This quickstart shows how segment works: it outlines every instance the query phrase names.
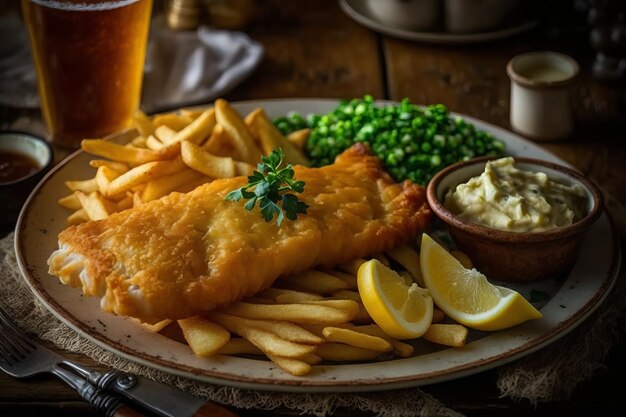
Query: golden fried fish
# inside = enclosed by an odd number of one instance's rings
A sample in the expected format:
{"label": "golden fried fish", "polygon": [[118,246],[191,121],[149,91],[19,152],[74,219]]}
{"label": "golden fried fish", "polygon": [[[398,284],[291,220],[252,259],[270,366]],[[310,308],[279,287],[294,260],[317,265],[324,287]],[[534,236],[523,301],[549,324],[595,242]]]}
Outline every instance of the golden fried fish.
{"label": "golden fried fish", "polygon": [[100,296],[103,310],[137,318],[149,324],[164,319],[180,319],[235,302],[269,287],[277,278],[315,267],[332,267],[340,263],[388,250],[413,238],[425,228],[430,214],[424,188],[407,181],[398,185],[382,170],[379,159],[371,155],[365,146],[358,144],[338,156],[334,164],[320,168],[295,167],[295,178],[305,182],[305,191],[297,197],[309,205],[308,213],[293,221],[285,220],[280,227],[274,222],[265,222],[257,210],[245,211],[243,202],[225,201],[226,194],[248,183],[245,177],[217,180],[186,194],[176,193],[138,207],[114,214],[103,220],[89,222],[68,228],[59,234],[59,248],[49,258],[49,272],[68,285],[81,286],[86,295]]}

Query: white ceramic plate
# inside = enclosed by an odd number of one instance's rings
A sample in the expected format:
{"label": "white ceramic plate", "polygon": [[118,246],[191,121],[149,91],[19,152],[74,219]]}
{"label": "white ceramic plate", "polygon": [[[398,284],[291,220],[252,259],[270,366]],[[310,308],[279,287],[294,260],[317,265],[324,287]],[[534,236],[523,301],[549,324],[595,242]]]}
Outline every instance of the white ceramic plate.
{"label": "white ceramic plate", "polygon": [[[605,214],[596,222],[585,236],[578,261],[569,275],[563,279],[518,287],[527,296],[531,289],[540,289],[551,294],[552,298],[541,307],[544,318],[503,331],[492,333],[471,332],[471,342],[461,349],[437,348],[426,342],[417,342],[415,357],[378,362],[315,366],[312,373],[304,377],[291,376],[264,360],[219,356],[209,359],[196,358],[186,345],[146,331],[126,319],[102,311],[96,298],[82,296],[81,291],[61,284],[57,278],[48,275],[46,261],[50,253],[57,248],[57,234],[64,228],[68,212],[57,205],[57,200],[68,192],[62,183],[66,180],[91,178],[94,170],[88,166],[89,155],[78,152],[69,157],[44,178],[25,205],[16,228],[16,250],[23,275],[35,294],[58,318],[95,343],[126,358],[168,372],[213,383],[266,390],[319,392],[382,390],[433,383],[461,377],[501,365],[528,354],[556,340],[574,328],[598,306],[613,285],[620,262],[617,239]],[[305,114],[329,112],[338,102],[334,100],[269,100],[239,103],[234,106],[244,114],[259,106],[264,107],[270,116],[284,115],[292,110]],[[468,117],[471,122],[505,141],[509,154],[520,155],[564,163],[536,145],[509,132]],[[132,134],[118,134],[116,140],[129,140]]]}
{"label": "white ceramic plate", "polygon": [[534,28],[538,25],[539,21],[535,19],[520,22],[511,26],[494,31],[464,34],[440,32],[425,32],[400,29],[389,26],[379,20],[371,14],[363,0],[340,0],[339,4],[344,13],[357,22],[370,29],[396,38],[427,43],[436,44],[458,45],[465,44],[473,44],[493,41],[506,38],[515,35],[528,31]]}

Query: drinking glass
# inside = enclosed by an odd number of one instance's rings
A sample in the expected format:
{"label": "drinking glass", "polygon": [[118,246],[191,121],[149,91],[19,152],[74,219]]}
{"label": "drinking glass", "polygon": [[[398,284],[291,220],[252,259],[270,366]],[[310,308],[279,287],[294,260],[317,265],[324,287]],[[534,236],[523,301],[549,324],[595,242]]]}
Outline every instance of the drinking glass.
{"label": "drinking glass", "polygon": [[139,108],[147,39],[153,0],[21,0],[23,15],[28,28],[32,53],[36,67],[42,112],[50,133],[53,143],[68,148],[77,148],[83,138],[101,137],[130,126],[133,114]]}

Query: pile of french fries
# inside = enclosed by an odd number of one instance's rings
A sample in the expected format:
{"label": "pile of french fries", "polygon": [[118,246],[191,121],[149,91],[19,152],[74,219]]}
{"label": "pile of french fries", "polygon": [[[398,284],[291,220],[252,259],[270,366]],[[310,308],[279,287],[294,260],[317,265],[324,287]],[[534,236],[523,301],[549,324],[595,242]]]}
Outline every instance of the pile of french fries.
{"label": "pile of french fries", "polygon": [[285,161],[293,164],[308,165],[309,161],[302,150],[310,129],[297,131],[286,137],[279,132],[262,108],[254,110],[243,120],[227,101],[221,99],[216,101],[214,107],[205,110],[183,109],[177,112],[157,115],[151,118],[140,112],[134,115],[134,127],[138,134],[125,146],[101,139],[84,140],[81,145],[83,151],[101,158],[89,161],[96,173],[89,179],[65,182],[71,193],[59,200],[59,205],[74,211],[66,218],[70,225],[90,220],[100,220],[112,214],[162,197],[174,191],[187,192],[214,179],[234,177],[251,173],[262,155],[266,155],[279,146],[283,149]]}
{"label": "pile of french fries", "polygon": [[[282,147],[287,163],[308,165],[303,149],[309,134],[308,128],[285,137],[279,132],[262,109],[256,109],[243,119],[225,100],[216,100],[214,107],[204,110],[187,109],[151,117],[138,112],[133,121],[138,135],[125,146],[101,139],[85,140],[82,144],[83,150],[100,158],[89,162],[95,170],[94,178],[65,182],[71,193],[58,201],[73,212],[67,218],[69,224],[102,219],[112,214],[162,197],[174,191],[187,192],[212,180],[250,174],[262,155],[267,155],[278,147]],[[167,320],[151,325],[137,322],[148,330],[188,344],[198,357],[217,355],[263,355],[283,370],[294,375],[307,375],[320,361],[341,362],[373,361],[413,355],[414,348],[411,344],[392,338],[375,324],[364,307],[357,286],[356,272],[364,259],[359,259],[330,271],[310,270],[279,280],[270,288],[249,299],[206,314],[177,321]],[[419,254],[407,245],[375,257],[387,265],[393,265],[408,282],[418,282],[423,287],[419,264]],[[443,324],[444,314],[436,308],[431,327],[422,338],[438,344],[457,347],[465,345],[468,329],[458,324]]]}
{"label": "pile of french fries", "polygon": [[[356,272],[365,259],[358,259],[332,270],[310,270],[276,281],[272,287],[246,300],[232,304],[226,308],[175,322],[167,320],[146,328],[187,344],[198,357],[209,357],[217,354],[228,355],[264,355],[282,369],[296,376],[305,375],[312,371],[312,366],[322,362],[353,362],[386,360],[396,357],[411,357],[415,351],[413,345],[389,336],[375,324],[363,305],[358,291]],[[432,323],[422,339],[441,345],[459,347],[465,344],[469,330],[460,324],[442,323],[447,319],[441,310],[435,309]],[[419,259],[419,254],[407,245],[376,256],[382,263],[395,266],[406,280],[413,282],[422,280],[419,268],[415,270],[415,259]]]}

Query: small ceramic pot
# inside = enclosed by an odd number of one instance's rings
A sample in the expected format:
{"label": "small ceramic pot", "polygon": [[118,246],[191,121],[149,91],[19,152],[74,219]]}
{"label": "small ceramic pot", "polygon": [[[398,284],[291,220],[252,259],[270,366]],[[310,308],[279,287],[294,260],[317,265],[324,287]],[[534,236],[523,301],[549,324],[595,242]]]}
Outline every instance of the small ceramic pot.
{"label": "small ceramic pot", "polygon": [[36,165],[37,170],[29,175],[6,182],[0,182],[0,226],[5,227],[13,225],[16,221],[22,206],[33,189],[53,164],[53,152],[51,146],[44,139],[27,133],[14,131],[2,131],[0,134],[0,152],[4,152],[21,154],[33,160]]}
{"label": "small ceramic pot", "polygon": [[590,181],[574,170],[549,162],[527,158],[515,158],[517,167],[525,170],[545,173],[551,180],[566,184],[578,184],[583,187],[587,196],[587,208],[585,217],[570,225],[542,232],[516,232],[499,230],[470,222],[461,218],[450,211],[442,204],[448,191],[484,172],[486,162],[494,157],[482,157],[452,165],[439,172],[429,183],[427,189],[427,198],[430,206],[436,216],[444,222],[458,247],[469,256],[477,269],[489,278],[512,282],[524,282],[543,279],[560,275],[572,267],[576,259],[580,242],[584,233],[599,217],[603,208],[603,197],[599,189]]}
{"label": "small ceramic pot", "polygon": [[579,72],[579,66],[575,60],[564,54],[553,52],[533,52],[516,56],[507,64],[507,72],[511,80],[510,122],[513,129],[517,132],[532,139],[549,141],[567,138],[571,134],[574,124],[569,90]]}

